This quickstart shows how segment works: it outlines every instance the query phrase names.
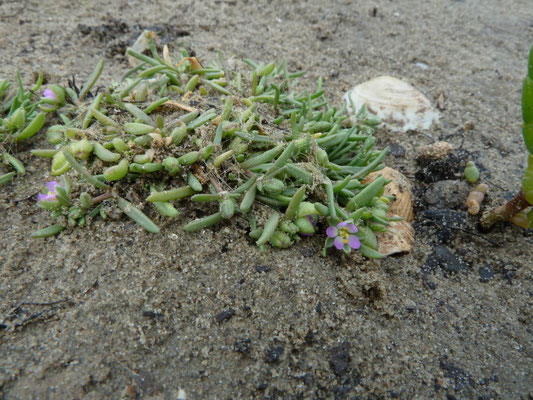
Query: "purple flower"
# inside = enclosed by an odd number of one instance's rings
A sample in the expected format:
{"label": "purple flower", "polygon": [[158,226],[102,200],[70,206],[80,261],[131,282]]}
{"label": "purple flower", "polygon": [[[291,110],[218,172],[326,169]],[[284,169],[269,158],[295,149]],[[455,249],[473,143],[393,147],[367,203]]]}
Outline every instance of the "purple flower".
{"label": "purple flower", "polygon": [[52,101],[56,101],[58,100],[56,95],[53,90],[49,89],[45,89],[43,93],[43,97],[47,99],[54,100]]}
{"label": "purple flower", "polygon": [[46,192],[44,193],[39,194],[37,200],[39,202],[43,201],[50,202],[55,202],[56,200],[56,186],[59,186],[59,183],[55,181],[50,181],[45,184],[46,188]]}
{"label": "purple flower", "polygon": [[327,237],[334,238],[334,242],[335,247],[339,250],[344,250],[348,252],[352,249],[357,249],[361,246],[359,238],[354,234],[359,231],[356,226],[348,221],[344,221],[339,223],[336,227],[332,226],[328,227],[326,231]]}

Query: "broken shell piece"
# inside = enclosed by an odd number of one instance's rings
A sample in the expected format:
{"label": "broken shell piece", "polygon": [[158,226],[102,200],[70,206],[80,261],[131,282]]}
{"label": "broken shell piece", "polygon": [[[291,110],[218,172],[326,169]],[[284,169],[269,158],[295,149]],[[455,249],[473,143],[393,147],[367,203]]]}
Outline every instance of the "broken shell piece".
{"label": "broken shell piece", "polygon": [[[411,224],[406,221],[393,221],[389,223],[386,232],[376,234],[378,241],[378,251],[385,256],[402,253],[409,253],[412,249],[414,241],[414,230]],[[393,214],[389,214],[387,215],[394,216]]]}
{"label": "broken shell piece", "polygon": [[418,154],[417,159],[430,160],[438,160],[446,158],[450,154],[452,147],[450,143],[443,141],[439,141],[432,144],[425,146],[420,147],[418,150]]}
{"label": "broken shell piece", "polygon": [[381,170],[374,172],[368,175],[362,183],[367,183],[372,181],[379,175],[381,175],[388,180],[393,180],[385,188],[384,195],[388,195],[395,196],[395,200],[392,201],[389,207],[389,212],[397,215],[403,218],[408,222],[412,221],[414,217],[412,199],[411,185],[407,178],[403,174],[396,170],[389,167],[386,167]]}
{"label": "broken shell piece", "polygon": [[469,214],[473,215],[477,215],[479,213],[481,204],[484,198],[484,197],[488,190],[488,186],[485,184],[478,184],[469,194],[467,198],[466,204],[467,208]]}
{"label": "broken shell piece", "polygon": [[433,122],[438,122],[438,113],[425,96],[409,84],[399,79],[389,76],[381,76],[356,86],[345,94],[346,99],[349,111],[353,114],[366,104],[369,111],[378,117],[392,130],[405,132],[412,130],[429,129]]}

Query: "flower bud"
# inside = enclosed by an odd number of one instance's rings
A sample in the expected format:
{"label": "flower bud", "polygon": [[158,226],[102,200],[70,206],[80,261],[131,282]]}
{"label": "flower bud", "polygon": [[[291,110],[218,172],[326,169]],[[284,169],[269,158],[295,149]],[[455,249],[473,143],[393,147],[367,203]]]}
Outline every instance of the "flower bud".
{"label": "flower bud", "polygon": [[57,145],[63,143],[65,136],[66,127],[62,125],[54,125],[49,127],[46,133],[46,139],[50,145]]}
{"label": "flower bud", "polygon": [[226,219],[227,219],[231,218],[234,214],[235,210],[235,203],[233,199],[231,198],[227,198],[219,202],[219,211],[222,217]]}
{"label": "flower bud", "polygon": [[319,214],[313,203],[302,201],[298,207],[297,213],[297,217],[303,217],[307,215],[315,215]]}
{"label": "flower bud", "polygon": [[276,178],[271,178],[264,182],[262,186],[265,191],[270,194],[280,194],[285,188],[285,184],[280,180]]}
{"label": "flower bud", "polygon": [[43,97],[41,97],[41,103],[38,107],[43,111],[48,112],[52,112],[63,106],[65,103],[65,93],[64,89],[60,86],[56,85],[50,85],[49,88],[45,89],[43,93]]}
{"label": "flower bud", "polygon": [[71,144],[70,147],[70,152],[76,157],[82,159],[87,159],[91,153],[93,149],[93,144],[86,139],[83,139],[78,141]]}
{"label": "flower bud", "polygon": [[295,223],[291,221],[285,220],[284,220],[280,223],[279,227],[280,231],[291,234],[295,234],[298,233],[299,230]]}
{"label": "flower bud", "polygon": [[281,248],[285,248],[289,247],[292,243],[290,236],[283,232],[277,231],[272,235],[271,239],[270,237],[270,242],[273,246]]}
{"label": "flower bud", "polygon": [[175,157],[169,156],[164,159],[162,165],[163,163],[164,168],[168,171],[171,176],[176,175],[180,170],[180,165],[179,161]]}
{"label": "flower bud", "polygon": [[326,166],[329,164],[329,160],[328,155],[326,151],[319,147],[317,147],[316,152],[316,158],[320,166]]}
{"label": "flower bud", "polygon": [[310,235],[314,233],[315,232],[313,223],[311,221],[307,216],[303,216],[305,217],[300,217],[298,218],[294,221],[299,230],[300,234],[306,234]]}
{"label": "flower bud", "polygon": [[26,113],[24,109],[25,108],[18,108],[13,114],[11,118],[11,122],[17,130],[21,130],[25,126],[26,118]]}
{"label": "flower bud", "polygon": [[54,176],[58,176],[63,174],[67,172],[72,168],[66,159],[62,151],[58,151],[54,156],[52,160],[51,170],[51,174]]}

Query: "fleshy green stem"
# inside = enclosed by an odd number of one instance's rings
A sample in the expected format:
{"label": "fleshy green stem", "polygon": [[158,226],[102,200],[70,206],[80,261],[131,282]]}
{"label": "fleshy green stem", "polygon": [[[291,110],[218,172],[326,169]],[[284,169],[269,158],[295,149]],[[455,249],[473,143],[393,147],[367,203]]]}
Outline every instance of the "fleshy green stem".
{"label": "fleshy green stem", "polygon": [[524,194],[524,190],[522,190],[505,204],[492,210],[485,213],[482,217],[480,223],[483,230],[489,230],[492,226],[498,222],[505,221],[509,221],[510,219],[521,211],[529,207],[530,205],[527,201]]}

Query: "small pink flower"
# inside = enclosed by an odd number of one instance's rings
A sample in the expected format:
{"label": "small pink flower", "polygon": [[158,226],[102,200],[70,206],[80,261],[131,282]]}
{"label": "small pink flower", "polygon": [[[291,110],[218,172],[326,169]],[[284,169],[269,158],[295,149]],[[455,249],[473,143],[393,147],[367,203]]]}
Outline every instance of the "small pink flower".
{"label": "small pink flower", "polygon": [[332,226],[328,227],[326,231],[327,236],[334,239],[334,243],[335,247],[339,250],[344,250],[349,252],[352,249],[359,249],[361,244],[359,238],[354,234],[359,231],[354,224],[347,221],[339,223],[336,227]]}
{"label": "small pink flower", "polygon": [[55,181],[50,181],[45,184],[46,188],[46,192],[44,193],[39,194],[37,200],[39,202],[44,201],[51,202],[55,202],[56,200],[56,186],[59,186],[59,183]]}
{"label": "small pink flower", "polygon": [[43,92],[43,97],[44,97],[51,100],[56,101],[58,100],[56,95],[53,90],[49,89],[45,89]]}

